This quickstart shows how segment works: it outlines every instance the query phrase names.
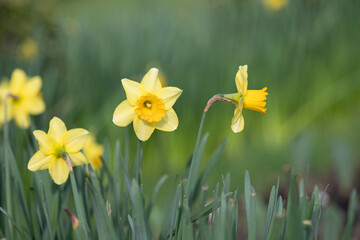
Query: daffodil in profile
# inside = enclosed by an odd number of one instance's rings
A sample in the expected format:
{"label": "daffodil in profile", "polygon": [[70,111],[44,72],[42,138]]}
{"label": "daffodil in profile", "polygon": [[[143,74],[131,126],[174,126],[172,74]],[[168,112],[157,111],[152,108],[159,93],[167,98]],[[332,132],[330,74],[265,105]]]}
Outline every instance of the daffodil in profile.
{"label": "daffodil in profile", "polygon": [[72,171],[72,166],[76,166],[86,164],[87,160],[81,151],[85,145],[88,138],[89,133],[86,129],[79,128],[68,130],[62,120],[56,117],[55,117],[50,121],[48,133],[40,130],[35,130],[33,133],[39,144],[39,151],[36,152],[30,160],[28,164],[28,169],[31,171],[35,171],[48,169],[50,175],[56,184],[60,185],[66,181],[69,175],[69,172]]}
{"label": "daffodil in profile", "polygon": [[40,77],[36,76],[28,78],[26,74],[23,70],[19,69],[15,69],[13,72],[9,83],[6,81],[2,82],[0,86],[0,98],[1,96],[0,105],[0,124],[4,122],[5,120],[4,114],[5,104],[7,105],[7,121],[14,119],[18,126],[24,128],[28,128],[30,124],[30,115],[37,115],[43,113],[45,110],[45,104],[42,97],[41,93],[42,81]]}
{"label": "daffodil in profile", "polygon": [[248,74],[247,69],[248,69],[247,65],[243,65],[245,66],[240,66],[235,78],[236,87],[238,92],[233,94],[225,94],[224,97],[231,100],[235,102],[236,108],[234,112],[234,116],[232,120],[231,125],[232,130],[236,133],[242,131],[244,128],[244,118],[242,112],[243,108],[256,111],[265,114],[266,110],[265,106],[268,93],[266,92],[267,86],[260,90],[248,90]]}
{"label": "daffodil in profile", "polygon": [[142,79],[141,83],[127,79],[122,79],[122,84],[126,94],[127,99],[120,103],[115,110],[113,116],[113,123],[119,126],[124,127],[133,122],[134,130],[138,138],[142,141],[148,140],[155,129],[168,132],[173,131],[178,127],[178,118],[173,108],[172,107],[182,92],[181,89],[174,87],[162,87],[161,83],[158,76],[158,69],[152,68]]}
{"label": "daffodil in profile", "polygon": [[83,150],[92,168],[92,169],[96,170],[100,168],[102,165],[103,145],[97,143],[95,138],[93,134],[90,134],[86,144]]}

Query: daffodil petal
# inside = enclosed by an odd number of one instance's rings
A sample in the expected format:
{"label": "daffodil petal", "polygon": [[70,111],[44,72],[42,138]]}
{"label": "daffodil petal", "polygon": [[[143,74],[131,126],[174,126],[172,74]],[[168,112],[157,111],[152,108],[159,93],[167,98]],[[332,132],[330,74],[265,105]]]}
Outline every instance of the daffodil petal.
{"label": "daffodil petal", "polygon": [[39,150],[43,152],[44,154],[48,155],[53,153],[54,152],[54,148],[53,147],[55,144],[54,140],[48,135],[43,131],[39,130],[35,130],[33,133],[35,137],[39,143]]}
{"label": "daffodil petal", "polygon": [[29,97],[22,101],[22,106],[28,113],[36,115],[39,114],[43,113],[45,110],[45,104],[42,98],[37,96],[33,96],[35,97]]}
{"label": "daffodil petal", "polygon": [[65,183],[69,175],[69,169],[67,164],[65,160],[61,158],[54,158],[49,164],[49,171],[50,175],[56,184],[60,185],[61,184]]}
{"label": "daffodil petal", "polygon": [[242,113],[242,105],[241,105],[237,107],[236,108],[234,112],[234,117],[232,118],[231,127],[234,133],[236,133],[241,132],[244,128],[244,119]]}
{"label": "daffodil petal", "polygon": [[79,128],[75,129],[72,129],[68,131],[64,134],[63,139],[62,141],[65,147],[65,151],[69,153],[74,153],[78,152],[85,146],[89,133],[87,130]]}
{"label": "daffodil petal", "polygon": [[47,169],[51,160],[54,158],[52,155],[46,155],[41,151],[37,151],[31,158],[29,161],[28,166],[27,166],[30,171],[35,171]]}
{"label": "daffodil petal", "polygon": [[64,123],[61,119],[57,117],[53,117],[50,121],[49,126],[48,135],[54,139],[55,141],[60,143],[61,142],[64,135],[67,131],[67,129]]}
{"label": "daffodil petal", "polygon": [[37,76],[30,78],[26,83],[23,90],[23,94],[27,96],[34,96],[38,95],[42,86],[42,81],[40,77],[38,76]]}
{"label": "daffodil petal", "polygon": [[113,122],[118,126],[124,127],[128,125],[133,121],[135,114],[134,109],[136,108],[130,104],[128,100],[125,100],[119,104],[116,108],[113,115]]}
{"label": "daffodil petal", "polygon": [[179,123],[177,115],[174,109],[170,108],[170,109],[166,111],[166,116],[160,121],[156,124],[156,129],[158,129],[162,131],[166,131],[168,132],[176,130],[177,127]]}
{"label": "daffodil petal", "polygon": [[87,163],[87,159],[85,157],[83,153],[79,152],[75,153],[68,153],[70,157],[73,167],[74,166],[82,165]]}
{"label": "daffodil petal", "polygon": [[248,83],[248,74],[247,72],[248,66],[246,65],[242,66],[240,66],[235,78],[236,87],[239,93],[240,93],[243,95],[245,95],[247,91]]}
{"label": "daffodil petal", "polygon": [[154,68],[151,68],[145,75],[142,80],[141,83],[142,87],[143,85],[147,91],[153,93],[158,90],[162,87],[161,83],[158,77],[158,69]]}
{"label": "daffodil petal", "polygon": [[135,105],[137,100],[142,96],[146,94],[147,92],[144,87],[139,83],[138,82],[127,79],[122,79],[122,84],[126,94],[126,96],[128,100],[131,105]]}
{"label": "daffodil petal", "polygon": [[166,87],[158,90],[155,94],[158,97],[162,99],[165,105],[165,110],[167,110],[171,108],[182,93],[183,91],[180,89],[176,87]]}
{"label": "daffodil petal", "polygon": [[18,126],[25,129],[29,128],[30,124],[30,118],[28,114],[21,108],[18,107],[14,108],[13,116]]}
{"label": "daffodil petal", "polygon": [[136,134],[136,135],[141,141],[145,141],[148,140],[155,129],[155,123],[150,123],[141,119],[140,118],[136,116],[134,119],[133,124],[134,130]]}
{"label": "daffodil petal", "polygon": [[27,78],[26,74],[23,70],[19,69],[15,69],[12,73],[10,84],[10,92],[15,95],[16,95],[22,91],[25,86]]}

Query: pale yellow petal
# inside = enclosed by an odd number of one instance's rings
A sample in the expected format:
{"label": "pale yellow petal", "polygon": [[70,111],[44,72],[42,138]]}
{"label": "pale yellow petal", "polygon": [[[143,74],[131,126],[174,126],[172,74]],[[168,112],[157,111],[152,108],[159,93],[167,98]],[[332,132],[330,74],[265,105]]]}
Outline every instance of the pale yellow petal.
{"label": "pale yellow petal", "polygon": [[158,97],[162,99],[165,105],[165,110],[167,110],[171,108],[182,93],[183,91],[180,89],[176,87],[166,87],[158,90],[155,94]]}
{"label": "pale yellow petal", "polygon": [[42,81],[40,77],[39,76],[35,76],[31,78],[26,83],[23,90],[23,95],[30,96],[34,96],[38,95],[42,86]]}
{"label": "pale yellow petal", "polygon": [[33,133],[35,137],[39,143],[39,150],[43,152],[43,153],[47,155],[55,153],[54,152],[55,143],[54,141],[50,136],[43,131],[39,130],[35,130]]}
{"label": "pale yellow petal", "polygon": [[65,160],[61,158],[56,158],[52,160],[49,165],[49,171],[50,175],[56,184],[60,185],[61,184],[65,183],[69,175],[69,169],[67,164]]}
{"label": "pale yellow petal", "polygon": [[14,107],[13,110],[13,116],[17,125],[22,128],[26,129],[29,128],[30,124],[30,118],[28,114],[25,110],[20,107]]}
{"label": "pale yellow petal", "polygon": [[242,106],[241,104],[237,106],[234,112],[234,117],[232,118],[231,127],[234,133],[236,133],[241,132],[244,128],[244,119],[242,113]]}
{"label": "pale yellow petal", "polygon": [[162,87],[161,83],[158,77],[158,69],[154,68],[151,68],[145,75],[142,80],[141,83],[142,87],[143,85],[147,91],[153,93],[158,90]]}
{"label": "pale yellow petal", "polygon": [[78,152],[76,153],[68,153],[70,157],[73,167],[74,166],[82,165],[87,163],[87,160],[83,154],[84,153]]}
{"label": "pale yellow petal", "polygon": [[122,79],[122,84],[126,94],[127,99],[131,105],[135,105],[137,100],[142,96],[147,94],[147,92],[143,86],[139,83],[138,82],[127,79]]}
{"label": "pale yellow petal", "polygon": [[124,127],[131,123],[132,122],[135,115],[134,109],[136,108],[130,104],[128,100],[124,100],[126,101],[121,102],[116,108],[113,114],[113,121],[117,126]]}
{"label": "pale yellow petal", "polygon": [[161,121],[156,124],[156,129],[158,129],[162,131],[166,131],[168,132],[176,130],[177,127],[179,123],[177,115],[174,109],[170,108],[170,109],[166,111],[166,115]]}
{"label": "pale yellow petal", "polygon": [[141,119],[140,118],[136,116],[134,119],[133,124],[134,130],[136,134],[136,135],[141,141],[145,141],[148,140],[155,129],[155,123],[150,123]]}
{"label": "pale yellow petal", "polygon": [[75,129],[72,129],[68,131],[64,134],[63,139],[62,141],[65,147],[66,152],[70,153],[74,153],[78,152],[85,146],[89,133],[87,130],[79,128]]}
{"label": "pale yellow petal", "polygon": [[47,169],[51,160],[54,158],[52,155],[46,155],[41,151],[37,151],[32,157],[29,161],[28,166],[27,166],[30,171],[35,171]]}
{"label": "pale yellow petal", "polygon": [[60,143],[61,142],[64,135],[67,131],[67,129],[63,121],[57,117],[53,117],[50,122],[49,126],[48,135],[53,138],[56,142]]}
{"label": "pale yellow petal", "polygon": [[10,90],[12,94],[16,95],[20,93],[23,89],[25,86],[25,85],[27,78],[26,74],[23,70],[19,69],[15,69],[12,74],[10,84]]}
{"label": "pale yellow petal", "polygon": [[45,104],[42,98],[37,96],[32,96],[34,97],[27,97],[22,100],[21,101],[21,105],[25,111],[31,114],[33,114],[35,115],[43,113],[45,110]]}
{"label": "pale yellow petal", "polygon": [[245,66],[240,66],[235,79],[236,87],[239,93],[240,93],[243,95],[245,95],[247,91],[248,83],[248,75],[247,71],[248,67],[247,65],[243,65]]}

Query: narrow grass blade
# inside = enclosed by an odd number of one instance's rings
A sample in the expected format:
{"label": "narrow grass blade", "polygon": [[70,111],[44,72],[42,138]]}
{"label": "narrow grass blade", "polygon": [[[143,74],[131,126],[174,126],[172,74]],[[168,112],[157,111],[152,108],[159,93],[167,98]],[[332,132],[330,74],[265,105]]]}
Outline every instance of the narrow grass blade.
{"label": "narrow grass blade", "polygon": [[146,210],[146,216],[148,222],[150,215],[150,214],[156,198],[161,187],[165,182],[168,178],[168,177],[169,176],[166,175],[162,176],[156,185],[154,190],[150,201]]}
{"label": "narrow grass blade", "polygon": [[198,155],[199,148],[202,134],[202,129],[203,131],[204,124],[206,117],[206,112],[204,112],[201,119],[200,126],[198,132],[197,138],[194,151],[192,157],[189,174],[185,193],[188,199],[189,199],[191,190],[192,191],[193,185],[194,183],[192,182],[196,180],[197,173],[195,167],[196,169],[199,164],[198,161],[200,161],[197,155]]}
{"label": "narrow grass blade", "polygon": [[187,198],[191,200],[193,199],[192,194],[196,194],[194,192],[195,185],[198,177],[201,162],[205,147],[208,140],[209,135],[208,133],[204,135],[198,148],[193,154],[193,157],[190,168],[188,178],[187,177],[186,194]]}
{"label": "narrow grass blade", "polygon": [[297,195],[296,184],[296,176],[292,171],[290,178],[290,183],[289,190],[287,207],[286,222],[286,238],[289,239],[295,240],[299,239],[304,239],[300,214],[299,211],[299,200]]}
{"label": "narrow grass blade", "polygon": [[358,207],[358,201],[357,192],[355,188],[351,193],[350,198],[348,210],[348,214],[346,226],[342,237],[342,240],[350,240],[354,229],[354,225],[357,207]]}
{"label": "narrow grass blade", "polygon": [[0,211],[10,220],[15,228],[18,232],[22,240],[23,239],[24,239],[23,235],[20,230],[19,228],[16,224],[12,218],[4,209],[0,207]]}
{"label": "narrow grass blade", "polygon": [[140,188],[136,180],[134,179],[133,178],[132,185],[132,192],[133,196],[132,207],[133,205],[134,222],[136,238],[139,239],[143,240],[152,239],[151,234],[146,221],[142,197],[140,190]]}
{"label": "narrow grass blade", "polygon": [[200,175],[199,179],[196,184],[196,186],[194,190],[194,195],[192,195],[192,200],[193,202],[196,198],[202,186],[203,186],[210,175],[211,172],[215,167],[217,163],[220,158],[220,156],[224,149],[226,145],[228,140],[226,138],[217,148],[211,156],[209,161]]}
{"label": "narrow grass blade", "polygon": [[246,211],[248,230],[248,239],[251,240],[256,239],[256,195],[252,186],[251,187],[250,177],[248,171],[246,171],[245,174],[244,186],[245,196],[245,201]]}

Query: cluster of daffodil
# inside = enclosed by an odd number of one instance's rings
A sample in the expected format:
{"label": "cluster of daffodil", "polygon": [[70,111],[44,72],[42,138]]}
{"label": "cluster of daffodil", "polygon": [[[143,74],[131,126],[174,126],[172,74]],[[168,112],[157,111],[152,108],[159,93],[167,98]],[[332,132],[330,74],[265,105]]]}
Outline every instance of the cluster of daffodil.
{"label": "cluster of daffodil", "polygon": [[[133,122],[133,127],[138,140],[145,141],[149,139],[155,129],[168,132],[173,131],[177,128],[179,123],[177,115],[172,107],[183,91],[175,87],[162,87],[157,68],[152,68],[145,75],[140,83],[127,79],[121,79],[127,99],[121,102],[116,108],[113,115],[113,122],[118,126],[124,127]],[[38,130],[34,131],[34,135],[39,143],[39,149],[30,160],[28,164],[28,170],[35,171],[49,169],[50,175],[57,184],[65,183],[73,166],[90,163],[93,169],[99,168],[102,163],[101,156],[103,152],[102,145],[96,143],[95,138],[84,129],[79,128],[68,131],[64,123],[59,118],[55,117],[50,121],[48,133]],[[4,104],[8,105],[7,121],[14,118],[19,126],[27,128],[30,122],[29,114],[41,114],[45,109],[45,105],[42,99],[40,91],[42,83],[40,77],[34,77],[27,80],[27,76],[22,70],[16,69],[13,73],[9,85],[6,81],[1,84],[0,91],[1,103],[0,108],[4,113]],[[240,66],[235,78],[237,93],[217,95],[209,101],[206,112],[214,101],[225,100],[234,103],[236,107],[231,124],[232,131],[236,133],[244,130],[244,118],[242,112],[243,108],[257,111],[264,114],[266,110],[266,87],[261,90],[248,90],[248,79],[247,66]],[[0,120],[5,121],[3,116]],[[85,153],[85,157],[81,150]]]}
{"label": "cluster of daffodil", "polygon": [[[34,131],[34,135],[39,142],[39,150],[31,159],[28,165],[29,170],[34,171],[48,169],[55,183],[60,184],[65,182],[68,176],[69,168],[64,164],[66,157],[70,157],[73,166],[89,163],[94,170],[99,169],[102,164],[103,146],[97,143],[94,136],[83,129],[79,129],[67,131],[64,123],[58,118],[54,117],[50,122],[50,126],[48,134],[41,131]],[[14,119],[16,123],[19,127],[27,129],[30,125],[30,115],[37,115],[45,112],[45,104],[41,95],[42,79],[38,76],[28,77],[24,71],[20,69],[15,69],[12,74],[10,80],[5,79],[0,84],[0,126]],[[80,152],[80,148],[85,153],[86,157]]]}

